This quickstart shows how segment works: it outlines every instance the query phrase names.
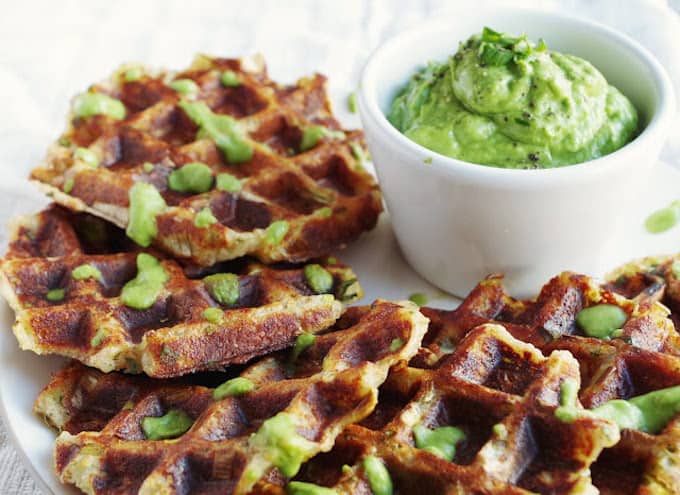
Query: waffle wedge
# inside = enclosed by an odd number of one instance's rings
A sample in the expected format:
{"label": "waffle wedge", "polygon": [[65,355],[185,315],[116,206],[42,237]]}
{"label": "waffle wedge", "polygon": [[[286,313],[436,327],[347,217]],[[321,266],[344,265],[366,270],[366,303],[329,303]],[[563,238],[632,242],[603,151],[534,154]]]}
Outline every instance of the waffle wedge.
{"label": "waffle wedge", "polygon": [[[19,218],[14,224],[8,253],[0,264],[0,289],[17,316],[13,330],[21,347],[42,354],[57,354],[71,357],[104,371],[123,370],[159,377],[176,376],[199,370],[219,368],[227,364],[242,363],[256,356],[289,346],[301,333],[316,333],[331,326],[342,312],[342,299],[349,301],[360,295],[360,289],[351,270],[341,265],[313,265],[327,284],[323,287],[313,284],[306,267],[284,266],[266,266],[248,260],[218,265],[207,270],[192,266],[184,266],[155,252],[143,252],[126,238],[121,230],[87,214],[79,214],[54,206],[36,215]],[[159,271],[165,279],[154,285],[148,274]]]}
{"label": "waffle wedge", "polygon": [[121,68],[108,80],[96,85],[74,99],[68,127],[58,143],[50,148],[45,161],[31,173],[31,178],[57,202],[76,211],[86,211],[122,227],[139,243],[146,246],[151,242],[172,255],[205,266],[249,254],[265,262],[281,261],[298,262],[320,257],[347,244],[375,225],[383,204],[375,180],[362,167],[366,149],[360,131],[342,131],[331,113],[323,75],[302,79],[292,86],[283,86],[269,80],[262,58],[224,59],[199,56],[185,72],[152,71],[135,65]]}
{"label": "waffle wedge", "polygon": [[[534,301],[517,301],[505,292],[500,277],[492,277],[480,283],[455,311],[447,311],[425,308],[421,310],[432,320],[423,347],[414,361],[425,367],[437,362],[452,349],[456,349],[476,326],[482,324],[500,324],[517,338],[534,343],[546,354],[556,351],[569,351],[579,363],[581,383],[578,395],[583,406],[589,410],[618,399],[626,400],[680,385],[680,356],[677,333],[669,316],[669,310],[648,294],[659,294],[658,287],[650,291],[633,289],[629,277],[641,272],[639,264],[627,266],[626,279],[616,273],[620,290],[632,296],[643,295],[634,299],[628,299],[586,277],[566,272],[550,281]],[[680,415],[675,415],[657,431],[651,433],[632,428],[623,428],[620,442],[602,451],[591,467],[593,485],[604,495],[680,494]],[[586,335],[575,321],[582,308],[605,303],[616,305],[623,309],[628,318],[620,330],[608,338],[596,338]]]}
{"label": "waffle wedge", "polygon": [[[86,493],[131,493],[154,494],[187,493],[248,494],[262,478],[282,482],[297,473],[301,464],[319,452],[331,450],[336,436],[347,426],[370,415],[378,399],[378,390],[392,366],[415,355],[428,323],[412,303],[391,303],[377,300],[351,327],[318,336],[307,345],[264,359],[248,368],[238,378],[250,386],[222,397],[216,389],[117,373],[105,374],[74,363],[58,373],[36,401],[35,410],[62,431],[56,442],[55,457],[57,472],[63,482],[74,485]],[[175,434],[173,439],[149,439],[148,419],[166,416],[170,411],[189,419],[188,431]]]}

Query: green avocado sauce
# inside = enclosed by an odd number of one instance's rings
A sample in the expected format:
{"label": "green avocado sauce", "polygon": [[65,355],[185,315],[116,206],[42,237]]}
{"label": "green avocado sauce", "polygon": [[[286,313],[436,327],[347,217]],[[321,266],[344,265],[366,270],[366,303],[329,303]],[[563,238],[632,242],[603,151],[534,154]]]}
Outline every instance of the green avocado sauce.
{"label": "green avocado sauce", "polygon": [[137,309],[146,309],[152,306],[156,301],[169,277],[159,260],[146,253],[140,253],[137,257],[137,275],[123,286],[121,293],[121,300],[126,306]]}
{"label": "green avocado sauce", "polygon": [[231,273],[220,273],[206,276],[203,280],[207,290],[214,299],[221,304],[227,306],[232,306],[237,302],[240,296],[240,285],[238,276]]}
{"label": "green avocado sauce", "polygon": [[527,40],[525,36],[514,37],[485,28],[483,32],[462,43],[456,53],[444,62],[434,62],[416,73],[394,99],[387,116],[390,122],[407,137],[426,148],[450,157],[473,163],[504,168],[548,168],[580,163],[606,155],[620,148],[635,137],[638,126],[638,114],[632,104],[619,90],[608,84],[605,78],[592,64],[578,57],[548,50],[542,41],[537,45]]}
{"label": "green avocado sauce", "polygon": [[156,216],[167,208],[167,204],[156,188],[151,184],[138,182],[129,190],[129,216],[128,225],[126,231],[127,236],[143,247],[148,247],[156,236],[157,232]]}
{"label": "green avocado sauce", "polygon": [[255,384],[246,378],[241,377],[237,377],[223,383],[213,391],[213,400],[220,400],[226,397],[243,395],[255,389]]}
{"label": "green avocado sauce", "polygon": [[297,474],[303,462],[316,452],[316,444],[300,435],[296,430],[296,426],[293,418],[289,413],[281,412],[264,422],[256,433],[250,438],[250,445],[263,450],[263,455],[288,478]]}
{"label": "green avocado sauce", "polygon": [[199,128],[197,138],[201,139],[205,138],[213,140],[218,149],[222,152],[229,163],[241,163],[250,161],[253,156],[253,146],[243,134],[235,120],[228,115],[216,114],[203,102],[180,101],[178,105]]}
{"label": "green avocado sauce", "polygon": [[374,456],[369,456],[364,459],[363,464],[364,471],[372,493],[374,495],[392,495],[394,490],[392,481],[389,472],[381,459]]}
{"label": "green avocado sauce", "polygon": [[174,409],[169,411],[165,415],[158,417],[153,417],[149,416],[143,418],[141,423],[142,429],[147,439],[152,440],[160,440],[176,438],[182,435],[192,427],[194,420],[183,411]]}
{"label": "green avocado sauce", "polygon": [[448,461],[452,461],[455,455],[457,443],[465,439],[465,433],[460,429],[456,427],[448,426],[436,428],[432,430],[423,425],[417,424],[413,430],[416,448],[425,450]]}
{"label": "green avocado sauce", "polygon": [[101,272],[94,265],[90,264],[83,264],[73,269],[71,273],[73,279],[78,280],[83,280],[91,278],[101,281]]}
{"label": "green avocado sauce", "polygon": [[653,434],[659,433],[674,416],[680,413],[680,386],[676,386],[658,390],[626,400],[618,399],[612,400],[590,410],[580,409],[576,407],[577,394],[578,390],[575,379],[566,379],[562,385],[560,406],[556,411],[556,418],[566,422],[571,422],[580,417],[592,416],[609,420],[617,424],[620,429],[634,429]]}
{"label": "green avocado sauce", "polygon": [[122,102],[103,93],[89,92],[78,95],[75,99],[73,105],[73,112],[76,117],[87,118],[96,115],[106,115],[117,120],[121,120],[125,118],[126,114],[126,108]]}
{"label": "green avocado sauce", "polygon": [[337,495],[337,492],[329,488],[323,487],[315,484],[303,482],[295,481],[291,481],[286,487],[286,492],[290,495]]}

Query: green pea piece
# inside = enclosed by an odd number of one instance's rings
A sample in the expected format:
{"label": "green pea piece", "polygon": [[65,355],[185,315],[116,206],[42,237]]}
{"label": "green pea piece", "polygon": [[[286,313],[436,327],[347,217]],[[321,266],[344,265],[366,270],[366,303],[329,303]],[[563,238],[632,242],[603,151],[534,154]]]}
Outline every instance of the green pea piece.
{"label": "green pea piece", "polygon": [[222,173],[217,175],[216,182],[216,188],[221,191],[225,191],[233,193],[240,191],[242,187],[241,181],[236,177],[228,173]]}
{"label": "green pea piece", "polygon": [[334,281],[332,274],[327,270],[318,264],[310,264],[305,266],[303,272],[308,286],[317,294],[327,294],[332,290]]}
{"label": "green pea piece", "polygon": [[96,115],[106,115],[117,120],[122,120],[126,115],[126,108],[122,102],[107,95],[102,93],[89,92],[77,96],[74,101],[73,106],[74,115],[81,118],[87,118]]}
{"label": "green pea piece", "polygon": [[64,181],[63,190],[64,193],[69,194],[72,190],[75,184],[74,182],[74,178],[73,177],[69,177]]}
{"label": "green pea piece", "polygon": [[251,381],[242,377],[238,377],[227,381],[216,388],[213,392],[213,400],[220,400],[225,397],[242,395],[250,392],[255,389],[255,384]]}
{"label": "green pea piece", "polygon": [[104,329],[100,328],[98,328],[95,334],[92,338],[90,342],[91,347],[94,348],[98,347],[105,339],[107,335]]}
{"label": "green pea piece", "polygon": [[389,348],[390,352],[394,352],[402,348],[404,344],[404,340],[400,338],[396,338],[391,341]]}
{"label": "green pea piece", "polygon": [[279,220],[271,223],[265,230],[265,240],[268,244],[273,245],[277,245],[283,240],[289,229],[289,223],[284,220]]}
{"label": "green pea piece", "polygon": [[140,253],[137,257],[137,267],[138,269],[136,277],[126,283],[121,292],[121,301],[127,306],[136,309],[146,309],[152,306],[156,301],[169,277],[159,260],[146,253]]}
{"label": "green pea piece", "polygon": [[309,333],[304,333],[299,335],[296,339],[293,349],[291,359],[294,363],[304,351],[308,348],[313,345],[316,339],[316,335]]}
{"label": "green pea piece", "polygon": [[185,165],[180,168],[173,171],[168,177],[168,185],[171,190],[184,193],[203,193],[209,191],[212,186],[213,180],[212,171],[208,165],[198,162],[193,162]]}
{"label": "green pea piece", "polygon": [[286,493],[290,495],[338,495],[336,491],[329,488],[320,486],[315,484],[296,481],[291,481],[286,487]]}
{"label": "green pea piece", "polygon": [[347,101],[348,110],[353,114],[357,113],[357,105],[356,94],[357,93],[353,92],[349,94]]}
{"label": "green pea piece", "polygon": [[143,247],[148,247],[156,236],[157,232],[156,216],[166,209],[167,205],[157,189],[151,184],[142,182],[138,182],[129,190],[129,219],[126,234],[139,245]]}
{"label": "green pea piece", "polygon": [[324,133],[325,135],[323,126],[314,125],[306,127],[303,131],[302,138],[300,144],[300,151],[306,151],[316,146],[319,140],[323,139]]}
{"label": "green pea piece", "polygon": [[426,294],[419,292],[417,293],[412,293],[408,298],[409,300],[420,307],[424,306],[428,303],[428,299]]}
{"label": "green pea piece", "polygon": [[124,76],[124,80],[127,82],[134,82],[139,80],[143,76],[143,72],[142,68],[138,67],[133,67],[125,71]]}
{"label": "green pea piece", "polygon": [[58,289],[53,289],[48,291],[45,297],[48,301],[52,302],[56,302],[61,301],[64,299],[65,295],[65,289],[61,288],[56,288]]}
{"label": "green pea piece", "polygon": [[174,409],[167,412],[164,416],[156,417],[147,417],[143,418],[141,423],[142,429],[147,439],[152,440],[161,440],[177,438],[190,429],[194,422],[192,418],[183,411]]}
{"label": "green pea piece", "polygon": [[460,429],[456,427],[448,426],[436,428],[432,430],[422,425],[416,425],[413,430],[416,448],[426,450],[437,456],[449,461],[453,460],[456,450],[456,445],[465,438],[464,432]]}
{"label": "green pea piece", "polygon": [[217,222],[217,218],[213,214],[210,208],[206,207],[197,213],[194,220],[194,225],[199,228],[205,228]]}
{"label": "green pea piece", "polygon": [[369,456],[364,459],[363,464],[364,471],[372,493],[374,495],[392,495],[394,490],[390,475],[385,465],[381,459],[373,456]]}
{"label": "green pea piece", "polygon": [[237,275],[230,273],[221,273],[208,276],[203,279],[203,281],[209,293],[216,301],[225,306],[231,306],[238,302],[240,294],[240,283]]}
{"label": "green pea piece", "polygon": [[101,280],[101,272],[94,266],[90,264],[83,264],[73,269],[71,273],[73,279],[78,280],[83,280],[91,278],[98,280]]}
{"label": "green pea piece", "polygon": [[193,95],[199,93],[200,89],[196,82],[190,79],[178,79],[169,83],[168,86],[172,89],[183,95]]}
{"label": "green pea piece", "polygon": [[223,72],[221,76],[221,83],[226,87],[237,87],[241,85],[241,82],[239,77],[234,71],[228,70]]}
{"label": "green pea piece", "polygon": [[576,318],[576,323],[587,336],[604,339],[610,338],[612,333],[623,326],[627,319],[627,314],[620,307],[610,304],[600,304],[583,309],[579,312]]}

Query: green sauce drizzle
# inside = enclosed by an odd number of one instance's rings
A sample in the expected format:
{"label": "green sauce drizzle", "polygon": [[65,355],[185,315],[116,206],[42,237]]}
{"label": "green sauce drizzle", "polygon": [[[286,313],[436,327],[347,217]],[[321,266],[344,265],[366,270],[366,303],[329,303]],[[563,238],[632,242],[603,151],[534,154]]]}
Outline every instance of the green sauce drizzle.
{"label": "green sauce drizzle", "polygon": [[404,343],[403,339],[399,338],[396,338],[391,341],[389,348],[390,352],[394,352],[403,347]]}
{"label": "green sauce drizzle", "polygon": [[289,223],[284,220],[279,220],[271,223],[265,230],[265,240],[268,244],[273,245],[277,245],[283,240],[289,229]]}
{"label": "green sauce drizzle", "polygon": [[241,181],[236,177],[228,173],[222,173],[217,175],[216,182],[216,187],[218,190],[225,191],[233,193],[240,191],[242,187]]}
{"label": "green sauce drizzle", "polygon": [[367,456],[363,462],[363,467],[373,495],[393,495],[393,484],[389,473],[381,459],[373,456]]}
{"label": "green sauce drizzle", "polygon": [[255,384],[251,381],[242,377],[239,377],[232,379],[225,382],[216,388],[213,392],[213,400],[220,400],[226,397],[243,395],[252,391],[255,389]]}
{"label": "green sauce drizzle", "polygon": [[61,301],[64,299],[65,295],[65,289],[61,288],[56,288],[58,289],[53,289],[48,291],[45,296],[48,301],[55,302]]}
{"label": "green sauce drizzle", "polygon": [[126,234],[138,244],[144,247],[148,247],[156,236],[157,234],[156,216],[162,212],[167,208],[165,201],[158,191],[153,185],[146,183],[138,182],[129,190],[129,219]]}
{"label": "green sauce drizzle", "polygon": [[200,89],[196,82],[190,79],[178,79],[169,83],[168,86],[172,89],[183,95],[193,95],[199,93]]}
{"label": "green sauce drizzle", "polygon": [[182,435],[192,427],[194,420],[184,412],[180,410],[173,409],[167,412],[164,416],[156,417],[147,417],[143,418],[141,423],[142,429],[147,439],[152,440],[160,440],[176,438]]}
{"label": "green sauce drizzle", "polygon": [[653,233],[659,233],[667,231],[677,225],[680,220],[680,201],[675,201],[667,207],[658,210],[649,215],[645,221],[645,227],[648,232]]}
{"label": "green sauce drizzle", "polygon": [[198,162],[193,162],[185,165],[180,168],[173,171],[168,177],[168,184],[169,188],[175,191],[185,193],[203,193],[209,191],[212,186],[213,180],[212,171],[208,165]]}
{"label": "green sauce drizzle", "polygon": [[217,218],[213,214],[209,207],[206,207],[196,214],[194,221],[194,225],[199,228],[205,228],[217,222]]}
{"label": "green sauce drizzle", "polygon": [[334,280],[332,274],[327,270],[318,264],[310,264],[305,266],[303,271],[308,286],[317,294],[325,294],[330,292],[333,287]]}
{"label": "green sauce drizzle", "polygon": [[71,273],[73,279],[78,280],[82,280],[92,278],[101,281],[101,272],[96,267],[91,264],[83,264],[73,269]]}
{"label": "green sauce drizzle", "polygon": [[232,70],[228,70],[223,72],[220,79],[222,84],[226,87],[237,87],[241,85],[240,77]]}
{"label": "green sauce drizzle", "polygon": [[316,444],[303,437],[297,432],[293,416],[285,412],[281,412],[265,421],[260,428],[250,439],[251,445],[264,449],[265,457],[287,477],[293,477],[299,470],[304,461],[316,452]]}
{"label": "green sauce drizzle", "polygon": [[408,298],[409,300],[419,306],[425,306],[428,302],[428,298],[426,294],[419,292],[417,293],[412,293]]}
{"label": "green sauce drizzle", "polygon": [[628,317],[624,310],[615,305],[609,304],[600,304],[583,309],[579,312],[576,318],[576,323],[583,331],[588,336],[604,339],[611,338],[613,333],[624,325]]}
{"label": "green sauce drizzle", "polygon": [[218,324],[222,322],[224,315],[224,311],[219,308],[213,307],[208,307],[202,312],[202,316],[208,321],[214,324]]}
{"label": "green sauce drizzle", "polygon": [[152,306],[156,301],[169,277],[159,260],[146,253],[140,253],[137,257],[137,265],[138,271],[136,277],[126,283],[121,292],[121,301],[127,306],[137,309],[146,309]]}
{"label": "green sauce drizzle", "polygon": [[230,273],[221,273],[208,276],[203,279],[203,281],[210,295],[219,303],[226,306],[232,306],[238,301],[240,294],[240,285],[238,276]]}
{"label": "green sauce drizzle", "polygon": [[107,115],[117,120],[125,119],[126,113],[126,108],[122,102],[107,95],[102,93],[89,92],[77,96],[74,101],[73,106],[74,115],[81,118],[85,118],[100,114]]}
{"label": "green sauce drizzle", "polygon": [[99,159],[95,153],[88,149],[82,147],[78,147],[74,153],[74,158],[82,163],[87,166],[93,168],[97,168],[99,165]]}
{"label": "green sauce drizzle", "polygon": [[200,127],[196,137],[212,139],[222,152],[229,163],[241,163],[250,161],[253,156],[253,146],[242,134],[236,121],[227,115],[214,114],[204,102],[195,102],[181,101],[178,105],[182,108],[190,119]]}
{"label": "green sauce drizzle", "polygon": [[331,489],[310,483],[301,482],[297,481],[291,481],[286,487],[286,492],[290,495],[338,495],[336,491]]}
{"label": "green sauce drizzle", "polygon": [[465,433],[459,428],[450,426],[440,427],[432,430],[420,424],[415,426],[413,430],[415,443],[416,447],[427,451],[448,461],[452,461],[455,455],[457,443],[465,439]]}
{"label": "green sauce drizzle", "polygon": [[303,333],[298,335],[295,342],[291,356],[291,360],[293,363],[297,361],[300,355],[307,349],[315,343],[316,337],[314,334],[308,333]]}

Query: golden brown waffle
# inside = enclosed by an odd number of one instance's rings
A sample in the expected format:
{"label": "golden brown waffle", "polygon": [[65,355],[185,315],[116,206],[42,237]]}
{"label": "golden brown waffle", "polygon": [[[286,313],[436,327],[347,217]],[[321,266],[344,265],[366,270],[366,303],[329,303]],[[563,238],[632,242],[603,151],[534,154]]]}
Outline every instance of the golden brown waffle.
{"label": "golden brown waffle", "polygon": [[[588,417],[578,418],[572,423],[563,423],[555,417],[562,385],[568,379],[579,380],[578,363],[566,352],[556,352],[546,359],[534,346],[516,340],[498,325],[482,325],[467,335],[454,351],[429,368],[396,367],[380,390],[379,402],[373,413],[359,424],[347,426],[330,452],[317,456],[304,465],[295,480],[334,488],[336,494],[372,493],[363,464],[367,456],[377,457],[386,464],[397,494],[428,493],[524,494],[533,490],[543,493],[592,493],[589,466],[603,448],[614,444],[618,439],[618,430],[612,422]],[[118,412],[126,406],[135,410],[146,395],[198,397],[201,393],[194,387],[113,374],[106,376],[77,367],[60,372],[36,401],[36,411],[59,429],[73,433],[102,430],[110,435],[139,421],[139,415]],[[421,425],[431,429],[449,425],[460,428],[466,437],[457,447],[451,463],[414,446],[413,431]],[[244,374],[259,383],[278,377],[290,362],[290,354],[280,354]],[[350,308],[339,322],[339,328],[353,328],[375,312],[374,308]],[[288,478],[270,475],[255,486],[253,493],[282,493]],[[72,438],[63,434],[57,448],[57,469],[61,473],[66,471],[60,456],[66,456],[68,465],[74,465],[63,440]],[[370,341],[356,342],[356,348],[373,352],[376,345],[389,346],[388,339],[378,336]],[[314,367],[319,357],[303,354],[300,364]],[[205,488],[191,485],[192,493],[214,493]],[[115,472],[122,479],[129,478],[124,469]],[[135,493],[136,488],[127,488],[116,493]],[[79,437],[86,438],[91,434],[83,433]]]}
{"label": "golden brown waffle", "polygon": [[659,301],[671,310],[671,317],[675,324],[676,329],[680,329],[680,255],[666,256],[649,257],[628,263],[608,274],[607,278],[608,282],[607,287],[629,298],[639,300],[652,300]]}
{"label": "golden brown waffle", "polygon": [[[153,252],[169,278],[146,309],[132,308],[122,296],[122,288],[138,274],[139,250],[120,230],[89,214],[75,214],[55,206],[39,214],[18,219],[13,228],[8,253],[0,265],[0,289],[16,314],[14,331],[21,347],[42,354],[57,354],[71,357],[105,372],[118,369],[161,377],[176,376],[197,370],[218,369],[227,364],[245,362],[253,357],[289,346],[301,333],[316,333],[331,326],[342,312],[342,301],[351,301],[362,294],[352,270],[338,264],[324,266],[332,283],[327,294],[317,294],[311,287],[301,266],[266,266],[248,260],[219,265],[206,270],[180,264]],[[207,274],[230,273],[237,286],[237,297],[231,301],[221,301],[209,289]],[[76,279],[77,268],[85,266],[96,267],[99,277]],[[209,308],[218,315],[212,319],[204,312]]]}
{"label": "golden brown waffle", "polygon": [[[76,486],[87,493],[133,493],[156,494],[183,493],[247,494],[262,477],[279,484],[297,473],[300,465],[319,452],[328,451],[343,428],[368,416],[377,403],[378,390],[391,367],[415,355],[428,323],[412,303],[393,303],[378,301],[348,328],[318,336],[306,349],[300,348],[262,360],[244,371],[239,377],[250,381],[252,391],[216,400],[212,389],[170,381],[103,373],[74,364],[58,373],[36,401],[35,411],[62,430],[55,447],[56,469],[62,481]],[[148,440],[143,418],[163,416],[174,410],[188,416],[193,423],[190,429],[175,439]]]}
{"label": "golden brown waffle", "polygon": [[[262,58],[224,59],[199,56],[186,72],[153,72],[140,67],[124,67],[105,82],[92,86],[85,95],[76,98],[67,129],[58,143],[51,147],[44,162],[32,172],[31,178],[59,203],[77,211],[87,211],[126,229],[130,223],[130,192],[135,182],[151,183],[163,197],[167,207],[156,210],[154,245],[174,255],[204,266],[250,254],[265,262],[280,261],[299,262],[324,255],[346,245],[374,226],[382,208],[381,197],[374,179],[362,167],[366,149],[361,131],[342,132],[332,114],[325,88],[325,77],[318,75],[301,80],[294,86],[282,86],[269,80]],[[206,192],[178,192],[168,187],[170,173],[193,161],[207,165],[213,178],[226,172],[240,181],[219,190],[216,179]],[[224,117],[220,129],[229,128],[218,148],[215,140],[186,105],[208,105],[204,110]],[[108,100],[99,107],[89,108],[83,102],[94,95],[105,94],[123,103]],[[211,225],[196,226],[197,213],[208,207],[212,213]],[[184,94],[170,87],[178,79],[192,91]],[[232,156],[224,150],[235,143],[240,146],[240,156]],[[225,71],[230,77],[224,83]]]}
{"label": "golden brown waffle", "polygon": [[[677,333],[668,317],[669,311],[652,298],[643,296],[632,301],[601,287],[588,277],[564,272],[545,286],[536,300],[520,301],[511,298],[504,290],[500,277],[492,277],[479,284],[455,311],[446,311],[424,308],[423,313],[431,319],[430,329],[425,338],[426,348],[422,349],[414,361],[425,367],[451,350],[457,348],[468,333],[479,324],[500,324],[516,337],[534,343],[546,353],[558,350],[569,350],[580,364],[581,384],[579,398],[585,408],[593,408],[613,399],[626,399],[680,384],[680,350]],[[593,484],[604,495],[623,495],[674,494],[680,492],[680,417],[676,416],[656,435],[628,429],[622,430],[621,441],[611,448],[604,450],[591,467]],[[581,308],[602,303],[618,304],[627,313],[628,319],[618,337],[610,339],[586,337],[574,321]],[[628,295],[637,295],[641,291],[631,290]],[[623,279],[619,279],[622,288],[628,285]]]}

